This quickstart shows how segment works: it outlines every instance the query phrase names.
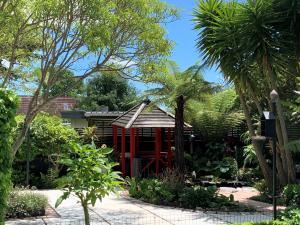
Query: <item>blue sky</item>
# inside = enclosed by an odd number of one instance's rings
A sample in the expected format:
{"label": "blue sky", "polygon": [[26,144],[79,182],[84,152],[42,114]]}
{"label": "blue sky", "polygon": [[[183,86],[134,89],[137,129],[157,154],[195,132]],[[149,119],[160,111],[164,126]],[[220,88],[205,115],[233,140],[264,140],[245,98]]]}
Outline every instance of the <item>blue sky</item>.
{"label": "blue sky", "polygon": [[[171,60],[173,60],[180,66],[181,70],[184,70],[196,63],[201,61],[201,56],[195,47],[196,43],[197,35],[197,31],[193,30],[194,25],[192,19],[192,13],[197,4],[194,0],[163,0],[166,2],[180,9],[180,16],[179,20],[166,25],[167,33],[167,37],[176,43],[175,44],[171,57]],[[204,75],[205,79],[211,82],[220,83],[222,82],[222,76],[220,72],[216,71],[216,68],[213,68],[204,70]],[[140,91],[146,88],[144,85],[138,84],[134,84]]]}

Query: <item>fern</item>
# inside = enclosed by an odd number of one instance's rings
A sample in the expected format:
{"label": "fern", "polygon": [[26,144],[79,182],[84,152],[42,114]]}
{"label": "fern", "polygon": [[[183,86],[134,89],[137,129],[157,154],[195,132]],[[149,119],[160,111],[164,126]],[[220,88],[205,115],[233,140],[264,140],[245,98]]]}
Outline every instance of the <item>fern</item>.
{"label": "fern", "polygon": [[238,98],[233,90],[229,89],[215,94],[211,96],[206,104],[194,101],[189,104],[188,109],[190,116],[185,118],[194,126],[194,129],[199,131],[205,138],[209,140],[213,140],[222,138],[227,135],[229,131],[243,123],[244,118],[244,114],[240,111],[239,106]]}
{"label": "fern", "polygon": [[58,171],[54,170],[56,169],[50,168],[48,169],[46,174],[40,173],[41,177],[41,181],[43,182],[45,187],[48,188],[54,188],[56,187],[55,182],[55,181],[58,177]]}
{"label": "fern", "polygon": [[285,148],[292,152],[300,152],[300,140],[295,140],[293,141],[292,141],[285,145]]}

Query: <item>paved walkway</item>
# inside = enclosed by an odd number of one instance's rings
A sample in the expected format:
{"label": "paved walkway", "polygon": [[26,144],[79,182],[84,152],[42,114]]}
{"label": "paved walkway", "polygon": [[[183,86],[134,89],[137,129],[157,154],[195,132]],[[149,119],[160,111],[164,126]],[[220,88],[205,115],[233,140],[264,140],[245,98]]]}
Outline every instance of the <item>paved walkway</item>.
{"label": "paved walkway", "polygon": [[[225,195],[225,196],[229,196],[231,193],[234,197],[234,200],[239,202],[244,205],[255,209],[256,211],[265,212],[272,212],[273,210],[273,206],[270,204],[252,200],[250,199],[251,197],[259,195],[259,192],[255,189],[251,187],[236,188],[226,188],[224,187],[220,189],[219,193]],[[282,210],[286,208],[287,207],[281,206],[276,207],[280,210]]]}
{"label": "paved walkway", "polygon": [[[103,199],[102,203],[98,202],[94,207],[90,207],[90,213],[92,224],[100,224],[106,225],[110,224],[117,225],[129,225],[133,224],[148,225],[167,225],[174,224],[183,225],[187,224],[194,225],[216,225],[236,223],[247,221],[259,221],[271,219],[271,214],[259,213],[218,213],[199,211],[186,210],[170,207],[157,206],[149,204],[127,197],[119,197],[112,195]],[[84,218],[81,206],[77,198],[73,196],[66,200],[54,211],[58,212],[47,217],[34,219],[8,221],[5,225],[23,225],[27,224],[32,225],[84,225],[83,218]],[[54,208],[56,200],[61,194],[63,192],[56,190],[51,190],[49,191],[39,191],[48,197],[50,205]],[[56,217],[58,213],[60,217]]]}

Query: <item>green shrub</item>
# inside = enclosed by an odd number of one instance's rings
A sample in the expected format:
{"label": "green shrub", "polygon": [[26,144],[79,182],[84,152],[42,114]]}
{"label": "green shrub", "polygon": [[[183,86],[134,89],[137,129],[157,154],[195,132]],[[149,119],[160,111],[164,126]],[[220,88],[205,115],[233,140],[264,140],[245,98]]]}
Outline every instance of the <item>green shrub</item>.
{"label": "green shrub", "polygon": [[0,225],[4,224],[5,211],[7,206],[7,200],[11,184],[12,159],[12,150],[11,146],[12,144],[12,131],[16,124],[15,119],[16,112],[18,104],[18,100],[16,96],[13,92],[4,89],[0,89]]}
{"label": "green shrub", "polygon": [[34,193],[33,191],[23,190],[15,190],[10,193],[9,197],[8,206],[6,214],[6,218],[21,218],[28,217],[41,216],[45,214],[45,208],[47,204],[47,198],[44,196],[40,194]]}
{"label": "green shrub", "polygon": [[241,225],[296,225],[300,224],[300,209],[298,208],[289,208],[279,214],[279,219],[278,219],[275,221],[253,222],[249,222],[240,224]]}
{"label": "green shrub", "polygon": [[[13,183],[20,186],[25,185],[27,151],[29,151],[30,169],[30,173],[29,182],[31,186],[48,189],[56,187],[55,182],[56,179],[61,173],[63,166],[58,163],[64,153],[65,154],[71,147],[71,142],[79,142],[79,134],[70,126],[63,124],[61,118],[43,113],[39,113],[32,123],[31,122],[30,131],[28,137],[17,154],[13,164],[14,173],[13,174]],[[21,115],[16,117],[19,122],[19,130],[24,119]]]}
{"label": "green shrub", "polygon": [[262,175],[260,170],[258,169],[260,168],[240,168],[238,174],[238,180],[247,182],[249,184],[253,184],[253,182],[257,181],[257,180],[262,178]]}
{"label": "green shrub", "polygon": [[128,180],[129,188],[129,192],[130,196],[148,202],[155,204],[172,205],[181,206],[185,208],[194,208],[198,207],[209,208],[217,208],[225,206],[231,206],[233,201],[232,197],[227,197],[217,194],[217,189],[214,187],[209,187],[207,188],[199,186],[189,187],[184,184],[180,182],[174,183],[163,181],[156,179],[146,179],[138,180],[133,178],[133,179]]}
{"label": "green shrub", "polygon": [[164,204],[168,205],[177,200],[179,195],[179,190],[183,189],[181,188],[183,187],[178,184],[172,185],[171,184],[167,182],[163,182],[156,179],[147,179],[137,180],[133,178],[128,181],[129,185],[129,192],[130,196],[155,204]]}
{"label": "green shrub", "polygon": [[40,173],[41,177],[41,182],[43,187],[49,188],[53,189],[51,188],[56,188],[57,186],[56,180],[58,177],[59,176],[58,171],[52,168],[50,168],[48,169],[46,174]]}
{"label": "green shrub", "polygon": [[259,181],[254,184],[254,188],[261,194],[259,195],[267,195],[269,192],[267,185],[265,181],[266,180],[261,180]]}
{"label": "green shrub", "polygon": [[97,200],[102,201],[103,198],[111,193],[115,193],[122,189],[123,180],[120,176],[120,172],[114,170],[114,168],[119,163],[111,162],[108,157],[112,152],[112,149],[105,146],[98,148],[93,144],[91,145],[83,145],[73,142],[69,151],[68,154],[63,155],[60,163],[68,167],[67,180],[66,178],[67,183],[61,196],[56,201],[55,207],[57,207],[65,200],[71,196],[71,194],[76,195],[80,201],[84,213],[85,223],[86,225],[90,224],[89,210],[88,205],[90,204],[94,206]]}
{"label": "green shrub", "polygon": [[180,196],[180,203],[181,203],[183,207],[189,208],[204,207],[211,206],[211,200],[215,198],[216,196],[216,188],[212,187],[205,188],[203,187],[198,186],[194,187],[188,187],[184,188],[181,195]]}
{"label": "green shrub", "polygon": [[283,191],[283,194],[286,205],[291,206],[300,206],[300,185],[298,184],[290,184],[286,186]]}
{"label": "green shrub", "polygon": [[218,166],[216,172],[213,174],[221,178],[226,179],[236,179],[237,177],[238,167],[237,163],[235,159],[231,157],[225,157],[222,161],[218,163]]}
{"label": "green shrub", "polygon": [[233,200],[232,198],[229,198],[222,195],[218,195],[217,192],[217,188],[215,187],[207,187],[195,186],[193,187],[188,187],[184,188],[181,195],[179,200],[182,206],[186,208],[191,208],[193,209],[197,207],[208,208],[219,208],[225,206],[229,206]]}
{"label": "green shrub", "polygon": [[[238,225],[293,225],[291,224],[287,224],[286,222],[282,221],[263,221],[261,222],[248,222],[240,224]],[[296,225],[295,223],[294,225]]]}

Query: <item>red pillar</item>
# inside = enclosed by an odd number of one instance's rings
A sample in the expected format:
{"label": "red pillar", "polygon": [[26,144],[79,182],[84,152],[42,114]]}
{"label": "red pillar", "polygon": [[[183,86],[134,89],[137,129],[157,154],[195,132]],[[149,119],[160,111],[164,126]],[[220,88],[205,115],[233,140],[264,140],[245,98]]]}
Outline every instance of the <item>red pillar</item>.
{"label": "red pillar", "polygon": [[114,152],[117,152],[117,129],[118,129],[116,125],[113,125],[113,148]]}
{"label": "red pillar", "polygon": [[155,138],[156,136],[155,145],[155,153],[156,169],[156,175],[160,174],[159,173],[159,163],[160,159],[161,147],[161,128],[156,128],[156,134]]}
{"label": "red pillar", "polygon": [[130,173],[131,177],[134,177],[134,166],[135,150],[135,130],[134,128],[130,128]]}
{"label": "red pillar", "polygon": [[121,168],[122,174],[125,178],[126,174],[126,166],[125,151],[126,146],[125,137],[125,128],[122,128],[122,133],[121,146],[122,144],[121,149]]}
{"label": "red pillar", "polygon": [[168,151],[168,168],[171,168],[172,166],[172,157],[171,142],[171,128],[168,128],[167,133],[168,131],[167,135]]}

